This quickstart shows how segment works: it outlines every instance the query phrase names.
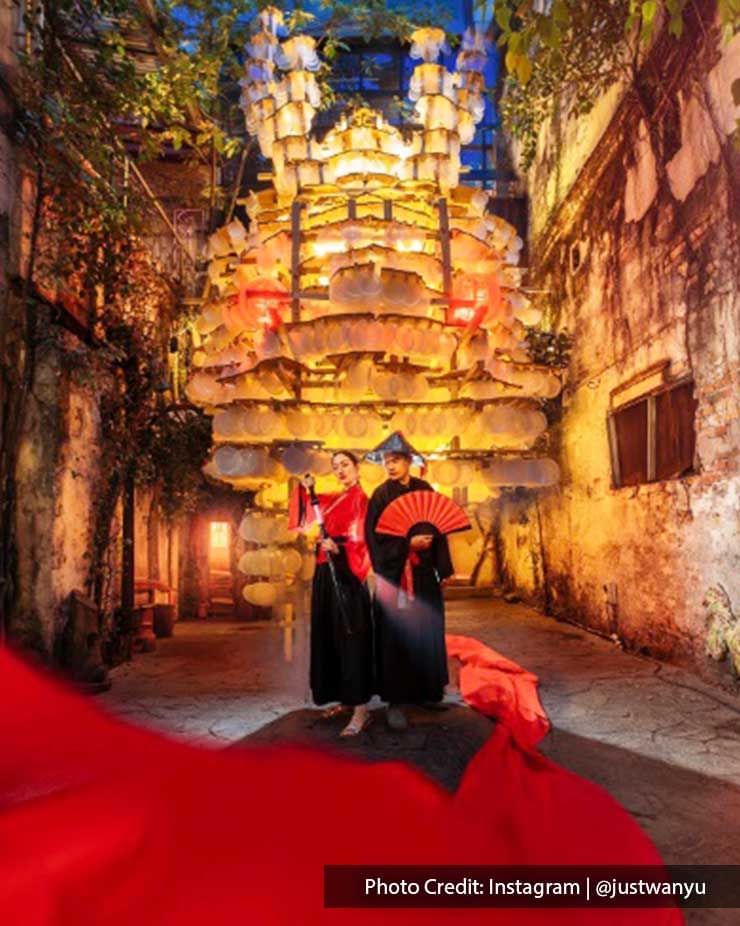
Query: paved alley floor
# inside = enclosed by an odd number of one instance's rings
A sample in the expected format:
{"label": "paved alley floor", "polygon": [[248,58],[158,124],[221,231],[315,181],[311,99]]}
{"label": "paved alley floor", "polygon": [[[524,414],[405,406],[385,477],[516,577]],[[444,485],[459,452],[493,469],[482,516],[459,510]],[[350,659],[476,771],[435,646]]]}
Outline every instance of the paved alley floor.
{"label": "paved alley floor", "polygon": [[[541,745],[543,752],[562,765],[606,788],[648,832],[669,864],[740,864],[740,697],[706,685],[686,671],[627,654],[605,639],[543,616],[521,604],[509,604],[497,599],[473,599],[447,602],[447,632],[472,635],[540,676],[540,696],[554,728]],[[298,727],[310,728],[316,715],[304,713],[289,721],[284,715],[311,707],[308,685],[306,624],[299,620],[291,626],[235,623],[178,623],[174,638],[158,641],[157,650],[113,671],[113,687],[96,702],[133,722],[217,747],[249,739],[274,741]],[[449,711],[420,723],[449,725],[452,744],[450,767],[439,761],[439,743],[415,761],[445,785],[453,787],[467,760],[485,735],[480,717],[467,721],[453,692]],[[740,923],[740,911],[698,911],[690,912],[690,924]],[[373,754],[372,725],[361,748],[371,758],[390,758]],[[357,743],[339,748],[358,749]]]}

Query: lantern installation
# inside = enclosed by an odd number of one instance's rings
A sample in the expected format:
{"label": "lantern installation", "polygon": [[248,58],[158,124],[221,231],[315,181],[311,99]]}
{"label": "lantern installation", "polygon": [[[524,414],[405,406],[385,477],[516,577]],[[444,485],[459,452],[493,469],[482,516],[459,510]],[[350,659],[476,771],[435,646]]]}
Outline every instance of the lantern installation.
{"label": "lantern installation", "polygon": [[[315,74],[320,64],[314,39],[304,34],[282,38],[282,13],[272,7],[260,12],[248,47],[241,93],[247,128],[273,166],[271,188],[250,193],[244,203],[249,225],[235,219],[212,235],[208,245],[210,296],[195,325],[197,348],[187,395],[214,415],[214,449],[206,470],[211,477],[244,487],[276,486],[310,469],[326,481],[332,449],[370,450],[391,430],[399,429],[432,460],[430,476],[442,489],[462,485],[482,503],[502,485],[549,485],[558,480],[557,465],[534,452],[547,427],[541,401],[558,395],[562,383],[553,369],[532,364],[524,341],[527,326],[537,325],[540,316],[521,289],[520,241],[513,227],[489,211],[489,192],[461,183],[460,150],[471,141],[484,111],[485,38],[478,32],[466,32],[452,72],[439,61],[446,39],[441,29],[421,28],[412,35],[411,56],[418,60],[408,90],[414,109],[413,127],[403,132],[370,108],[343,113],[320,142],[311,130],[320,98]],[[362,476],[376,481],[382,474],[364,466]],[[260,563],[268,579],[277,559]],[[265,601],[272,593],[254,588],[253,595]]]}

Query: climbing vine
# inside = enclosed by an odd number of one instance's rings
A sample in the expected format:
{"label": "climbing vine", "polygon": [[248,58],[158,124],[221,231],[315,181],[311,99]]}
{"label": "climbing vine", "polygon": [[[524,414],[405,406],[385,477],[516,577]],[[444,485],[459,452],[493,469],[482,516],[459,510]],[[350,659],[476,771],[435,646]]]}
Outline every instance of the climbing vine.
{"label": "climbing vine", "polygon": [[[664,27],[676,40],[682,36],[689,7],[693,10],[699,0],[601,0],[597,4],[586,0],[497,0],[495,7],[495,29],[504,58],[506,72],[500,106],[505,126],[519,142],[522,167],[526,170],[534,160],[540,127],[563,103],[573,115],[588,113],[602,93],[621,80],[629,87],[635,83],[646,49]],[[718,6],[724,37],[729,39],[740,27],[740,0],[720,0]]]}

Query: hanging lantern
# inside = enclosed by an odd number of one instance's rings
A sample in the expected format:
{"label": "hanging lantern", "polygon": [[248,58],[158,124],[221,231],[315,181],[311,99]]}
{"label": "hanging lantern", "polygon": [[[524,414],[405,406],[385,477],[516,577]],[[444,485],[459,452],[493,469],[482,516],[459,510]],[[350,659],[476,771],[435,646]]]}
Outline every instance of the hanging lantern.
{"label": "hanging lantern", "polygon": [[293,576],[298,574],[302,567],[303,562],[301,554],[296,549],[287,548],[281,552],[281,563],[284,574]]}
{"label": "hanging lantern", "polygon": [[494,318],[499,316],[502,300],[501,288],[495,275],[484,276],[479,274],[461,274],[456,276],[453,282],[453,291],[447,314],[447,324],[473,329],[478,328],[484,319],[489,317]]}
{"label": "hanging lantern", "polygon": [[[464,35],[454,74],[438,59],[447,50],[442,29],[422,28],[412,35],[412,56],[419,59],[408,88],[417,124],[404,134],[368,108],[341,115],[320,140],[311,130],[319,100],[317,46],[313,37],[292,35],[280,44],[281,14],[268,8],[260,13],[248,45],[240,96],[248,130],[272,162],[272,186],[247,196],[248,229],[235,219],[209,239],[209,279],[219,296],[207,304],[192,329],[198,369],[188,387],[188,396],[214,414],[214,433],[219,445],[206,469],[209,475],[241,487],[313,470],[329,492],[336,489],[329,452],[342,447],[370,450],[391,427],[402,429],[425,452],[443,453],[456,436],[461,450],[528,449],[545,427],[538,403],[501,403],[501,397],[546,397],[560,391],[560,376],[530,362],[525,327],[541,320],[521,290],[522,270],[516,267],[524,245],[510,224],[489,212],[490,193],[460,184],[460,146],[471,139],[485,110],[483,73],[490,43],[474,30]],[[466,485],[477,497],[491,490],[471,463],[444,459],[433,465],[439,485]],[[248,530],[271,544],[288,542],[285,524],[261,515]],[[451,266],[444,268],[438,234],[442,196],[448,203]],[[286,574],[283,554],[273,552],[261,565],[265,577]],[[450,367],[454,356],[457,371],[483,367],[474,379],[461,383]],[[296,198],[300,197],[300,242],[293,241]],[[488,404],[478,413],[459,401],[466,396]],[[362,473],[370,486],[383,475],[379,467]],[[303,441],[323,448],[309,451]]]}
{"label": "hanging lantern", "polygon": [[258,582],[245,585],[243,589],[243,597],[251,604],[261,607],[269,607],[277,603],[278,599],[278,584],[267,582]]}
{"label": "hanging lantern", "polygon": [[283,322],[283,313],[285,304],[291,299],[289,294],[276,288],[272,280],[256,279],[248,287],[241,288],[236,299],[232,300],[229,318],[231,326],[240,330],[261,327],[275,331]]}
{"label": "hanging lantern", "polygon": [[282,464],[288,472],[294,475],[301,475],[309,471],[311,464],[311,454],[309,450],[299,445],[292,445],[283,450],[282,460]]}
{"label": "hanging lantern", "polygon": [[461,474],[459,462],[453,460],[442,460],[434,463],[431,472],[432,479],[442,485],[447,487],[455,485],[459,483]]}

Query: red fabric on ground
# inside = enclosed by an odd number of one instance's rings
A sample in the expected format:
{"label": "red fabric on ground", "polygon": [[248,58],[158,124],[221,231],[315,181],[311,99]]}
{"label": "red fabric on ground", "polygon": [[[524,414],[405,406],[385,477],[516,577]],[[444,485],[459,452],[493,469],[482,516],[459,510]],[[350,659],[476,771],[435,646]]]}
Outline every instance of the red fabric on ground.
{"label": "red fabric on ground", "polygon": [[459,659],[461,663],[459,682],[460,691],[465,701],[480,712],[498,719],[507,726],[518,745],[525,749],[535,746],[549,731],[550,724],[537,692],[538,677],[473,638],[449,634],[445,637],[448,656]]}
{"label": "red fabric on ground", "polygon": [[210,751],[121,723],[9,653],[0,651],[0,921],[15,926],[125,926],[256,923],[271,924],[421,923],[559,924],[566,926],[626,924],[676,926],[683,920],[672,910],[323,910],[323,864],[524,864],[534,862],[659,863],[657,852],[628,815],[606,793],[517,745],[503,722],[469,766],[457,796],[450,796],[421,774],[399,763],[368,764],[296,747]]}

